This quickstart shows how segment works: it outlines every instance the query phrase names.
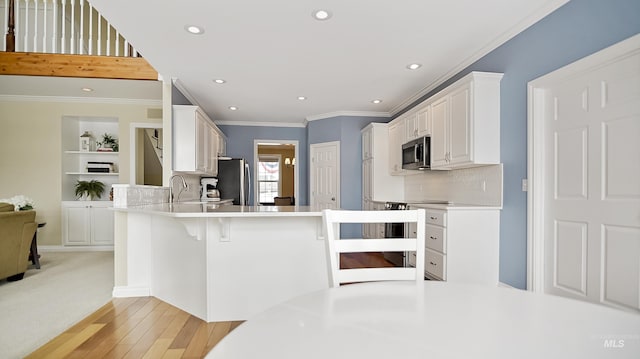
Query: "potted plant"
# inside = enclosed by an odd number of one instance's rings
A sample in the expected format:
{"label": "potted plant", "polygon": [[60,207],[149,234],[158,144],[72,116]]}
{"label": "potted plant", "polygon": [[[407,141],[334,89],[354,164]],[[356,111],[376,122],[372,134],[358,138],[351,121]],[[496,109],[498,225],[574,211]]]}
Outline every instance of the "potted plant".
{"label": "potted plant", "polygon": [[102,141],[98,143],[101,147],[105,148],[109,148],[113,149],[114,152],[118,152],[119,148],[118,140],[110,134],[106,133],[105,132],[102,136]]}
{"label": "potted plant", "polygon": [[75,186],[75,194],[77,198],[88,198],[89,200],[93,200],[96,198],[100,198],[104,190],[104,183],[96,180],[84,181],[78,180]]}

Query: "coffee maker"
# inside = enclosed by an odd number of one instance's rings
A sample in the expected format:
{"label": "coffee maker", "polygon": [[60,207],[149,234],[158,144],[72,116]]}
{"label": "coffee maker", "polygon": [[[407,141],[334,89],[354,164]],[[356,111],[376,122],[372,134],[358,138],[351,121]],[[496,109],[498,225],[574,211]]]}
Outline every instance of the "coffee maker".
{"label": "coffee maker", "polygon": [[218,179],[213,177],[208,178],[201,178],[201,201],[220,201],[220,194],[217,188]]}

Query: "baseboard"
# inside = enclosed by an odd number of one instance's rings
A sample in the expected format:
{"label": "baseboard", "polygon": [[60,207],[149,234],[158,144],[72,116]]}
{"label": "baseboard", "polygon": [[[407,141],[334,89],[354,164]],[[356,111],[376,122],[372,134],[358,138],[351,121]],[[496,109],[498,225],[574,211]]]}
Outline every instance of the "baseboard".
{"label": "baseboard", "polygon": [[146,297],[150,296],[150,288],[146,287],[139,287],[119,286],[115,286],[112,292],[112,296],[116,298],[137,297]]}
{"label": "baseboard", "polygon": [[512,289],[518,289],[520,288],[516,288],[510,285],[506,284],[502,282],[498,282],[498,287],[500,287]]}
{"label": "baseboard", "polygon": [[114,246],[74,246],[52,245],[38,245],[38,252],[77,252],[100,251],[114,251]]}

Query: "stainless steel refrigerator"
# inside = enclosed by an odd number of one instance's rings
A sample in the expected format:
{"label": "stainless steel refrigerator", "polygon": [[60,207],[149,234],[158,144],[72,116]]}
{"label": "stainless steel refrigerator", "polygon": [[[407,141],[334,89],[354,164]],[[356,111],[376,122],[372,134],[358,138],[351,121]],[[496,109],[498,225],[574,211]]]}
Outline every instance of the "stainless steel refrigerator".
{"label": "stainless steel refrigerator", "polygon": [[220,159],[218,162],[218,180],[217,187],[220,193],[220,199],[233,199],[233,205],[248,205],[250,196],[251,181],[249,167],[248,163],[243,159]]}

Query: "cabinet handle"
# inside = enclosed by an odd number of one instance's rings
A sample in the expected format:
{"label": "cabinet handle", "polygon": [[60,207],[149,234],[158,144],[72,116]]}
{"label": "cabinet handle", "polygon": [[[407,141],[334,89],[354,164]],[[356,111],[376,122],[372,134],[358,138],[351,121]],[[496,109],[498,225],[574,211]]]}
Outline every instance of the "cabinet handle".
{"label": "cabinet handle", "polygon": [[433,220],[437,220],[437,217],[431,216],[430,215],[430,219]]}
{"label": "cabinet handle", "polygon": [[437,264],[431,261],[429,263],[434,266],[437,266]]}
{"label": "cabinet handle", "polygon": [[437,237],[430,236],[430,239],[435,240],[437,240]]}

